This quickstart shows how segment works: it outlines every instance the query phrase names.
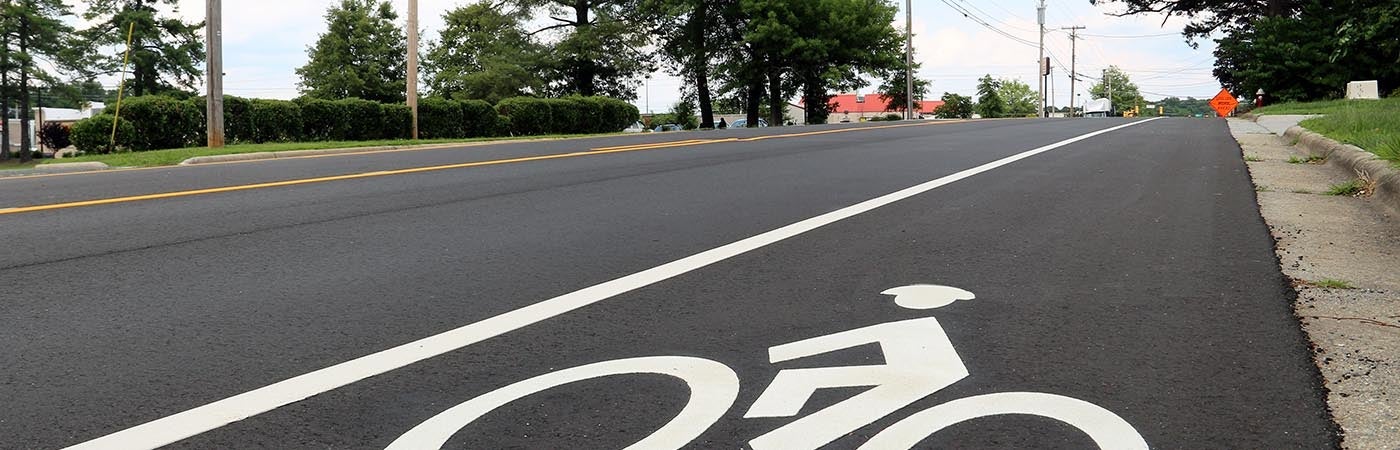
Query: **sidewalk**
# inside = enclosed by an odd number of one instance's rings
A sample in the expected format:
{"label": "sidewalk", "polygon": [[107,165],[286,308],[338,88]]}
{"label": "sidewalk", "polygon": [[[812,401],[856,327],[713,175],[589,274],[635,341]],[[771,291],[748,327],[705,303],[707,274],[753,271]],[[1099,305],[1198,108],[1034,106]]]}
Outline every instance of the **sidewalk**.
{"label": "sidewalk", "polygon": [[1277,252],[1284,274],[1293,279],[1298,295],[1294,309],[1314,345],[1314,357],[1329,390],[1328,404],[1343,432],[1344,449],[1393,449],[1400,441],[1400,275],[1400,220],[1389,208],[1370,198],[1326,195],[1330,187],[1356,179],[1356,175],[1330,164],[1304,161],[1308,155],[1281,136],[1284,131],[1310,116],[1263,116],[1256,122],[1233,119],[1228,124],[1240,145],[1257,189],[1260,209],[1277,242]]}

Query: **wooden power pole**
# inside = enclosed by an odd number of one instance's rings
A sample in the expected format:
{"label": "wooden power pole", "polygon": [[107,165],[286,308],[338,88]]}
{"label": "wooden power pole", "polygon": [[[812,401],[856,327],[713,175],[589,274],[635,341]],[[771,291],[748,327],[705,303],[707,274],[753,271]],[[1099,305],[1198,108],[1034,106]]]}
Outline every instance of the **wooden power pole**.
{"label": "wooden power pole", "polygon": [[1077,47],[1077,31],[1087,28],[1083,26],[1062,27],[1062,29],[1070,31],[1070,36],[1072,44],[1070,82],[1070,112],[1069,110],[1070,117],[1074,117],[1075,111],[1075,100],[1077,73],[1076,69]]}
{"label": "wooden power pole", "polygon": [[906,0],[906,88],[906,120],[911,120],[915,118],[914,111],[914,79],[912,53],[912,0]]}
{"label": "wooden power pole", "polygon": [[1045,0],[1040,0],[1037,10],[1039,37],[1039,57],[1037,61],[1038,68],[1039,88],[1038,92],[1039,102],[1039,110],[1036,116],[1042,118],[1047,117],[1045,107],[1046,82],[1047,66],[1045,62],[1044,36],[1045,34],[1045,13],[1046,7]]}
{"label": "wooden power pole", "polygon": [[406,78],[407,82],[406,92],[408,105],[412,112],[412,125],[411,138],[415,140],[419,138],[419,122],[417,86],[418,68],[418,9],[417,0],[408,0],[408,37],[407,74]]}
{"label": "wooden power pole", "polygon": [[221,0],[206,0],[206,44],[207,48],[206,75],[207,90],[206,103],[206,116],[207,146],[211,148],[223,147],[225,143],[225,135],[223,99],[222,41],[221,30]]}

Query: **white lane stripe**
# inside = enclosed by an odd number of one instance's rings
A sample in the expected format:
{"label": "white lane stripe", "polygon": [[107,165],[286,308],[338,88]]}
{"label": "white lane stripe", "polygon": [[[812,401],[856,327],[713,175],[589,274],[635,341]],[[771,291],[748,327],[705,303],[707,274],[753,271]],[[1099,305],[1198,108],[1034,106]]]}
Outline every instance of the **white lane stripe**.
{"label": "white lane stripe", "polygon": [[71,449],[157,448],[344,386],[489,339],[652,284],[678,276],[822,227],[999,167],[1093,137],[1156,120],[1148,119],[1090,133],[1034,149],[766,232],[649,269],[556,297],[452,330],[302,375],[72,446]]}

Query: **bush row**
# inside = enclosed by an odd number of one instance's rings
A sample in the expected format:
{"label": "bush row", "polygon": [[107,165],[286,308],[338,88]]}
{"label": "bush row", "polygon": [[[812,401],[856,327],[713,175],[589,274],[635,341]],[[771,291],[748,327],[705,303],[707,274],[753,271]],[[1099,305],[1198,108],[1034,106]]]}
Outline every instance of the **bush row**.
{"label": "bush row", "polygon": [[557,99],[545,99],[525,97],[503,99],[495,107],[498,114],[508,119],[503,125],[514,135],[567,134],[585,134],[615,132],[630,126],[640,118],[639,110],[635,106],[620,100],[601,97],[573,97]]}
{"label": "bush row", "polygon": [[[452,139],[515,135],[603,133],[621,131],[639,118],[637,108],[623,101],[598,97],[574,97],[561,99],[510,98],[494,106],[478,100],[460,101],[437,98],[423,99],[419,105],[419,131],[422,139]],[[404,104],[383,104],[361,99],[328,100],[304,98],[290,101],[240,98],[228,96],[224,99],[225,139],[228,144],[305,141],[349,141],[409,138],[411,134],[412,111]],[[137,151],[203,146],[206,142],[205,99],[201,97],[182,100],[159,96],[133,97],[122,102],[116,137],[118,149]],[[74,123],[72,140],[79,150],[88,153],[104,153],[114,150],[109,147],[113,124],[112,114],[104,114]]]}

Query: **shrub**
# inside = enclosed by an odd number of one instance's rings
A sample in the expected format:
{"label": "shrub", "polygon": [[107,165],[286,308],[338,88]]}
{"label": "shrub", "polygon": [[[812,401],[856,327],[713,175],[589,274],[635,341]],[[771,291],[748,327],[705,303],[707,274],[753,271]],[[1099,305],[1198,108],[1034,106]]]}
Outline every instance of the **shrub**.
{"label": "shrub", "polygon": [[465,123],[464,127],[465,137],[485,137],[497,135],[500,119],[495,109],[487,102],[480,100],[468,100],[460,102]]}
{"label": "shrub", "polygon": [[344,124],[344,136],[340,139],[351,140],[372,140],[385,138],[383,124],[385,117],[381,105],[377,102],[356,98],[349,98],[336,101],[344,115],[341,119]]}
{"label": "shrub", "polygon": [[593,97],[599,104],[603,111],[602,120],[595,132],[618,132],[630,126],[634,123],[640,120],[640,112],[636,106],[624,101],[616,99],[603,97]]}
{"label": "shrub", "polygon": [[577,102],[571,99],[548,99],[552,122],[550,130],[550,134],[574,134],[586,132],[589,124],[585,122],[587,114],[586,110],[587,106],[582,102]]}
{"label": "shrub", "polygon": [[[253,128],[250,116],[250,99],[226,95],[223,103],[224,117],[225,143],[230,144],[252,141]],[[188,145],[195,146],[200,146],[207,143],[207,104],[206,97],[200,96],[182,100],[188,104],[194,121],[198,124]]]}
{"label": "shrub", "polygon": [[117,149],[109,146],[112,135],[114,115],[102,114],[97,116],[77,121],[71,126],[71,139],[79,151],[90,154],[103,154],[125,149],[130,150],[135,134],[135,129],[131,122],[125,119],[118,120],[116,130],[116,139]]}
{"label": "shrub", "polygon": [[411,137],[412,111],[406,104],[379,104],[380,110],[383,119],[378,125],[380,138],[385,139],[407,139]]}
{"label": "shrub", "polygon": [[199,137],[203,135],[204,124],[202,111],[195,108],[191,102],[163,96],[143,96],[126,99],[121,106],[121,117],[130,121],[136,131],[130,148],[137,151],[146,150],[183,148],[199,142]]}
{"label": "shrub", "polygon": [[38,135],[40,142],[47,147],[56,150],[60,150],[68,147],[72,145],[70,128],[65,124],[57,122],[46,122],[40,128]]}
{"label": "shrub", "polygon": [[901,114],[889,113],[891,114],[886,114],[883,118],[883,120],[888,121],[900,121],[904,120],[904,116]]}
{"label": "shrub", "polygon": [[250,115],[254,130],[253,141],[258,143],[273,142],[286,142],[299,140],[303,132],[303,120],[300,107],[291,101],[256,99],[251,102]]}
{"label": "shrub", "polygon": [[515,97],[501,100],[496,106],[496,111],[502,116],[509,117],[509,127],[511,134],[522,135],[537,135],[550,133],[553,123],[550,104],[545,100],[527,97]]}
{"label": "shrub", "polygon": [[465,127],[466,123],[461,103],[443,98],[425,98],[419,104],[419,131],[420,137],[426,139],[460,138],[466,135]]}
{"label": "shrub", "polygon": [[303,98],[296,100],[301,109],[302,123],[302,138],[311,141],[325,141],[348,140],[350,122],[345,120],[347,115],[342,103],[330,100],[309,98]]}

